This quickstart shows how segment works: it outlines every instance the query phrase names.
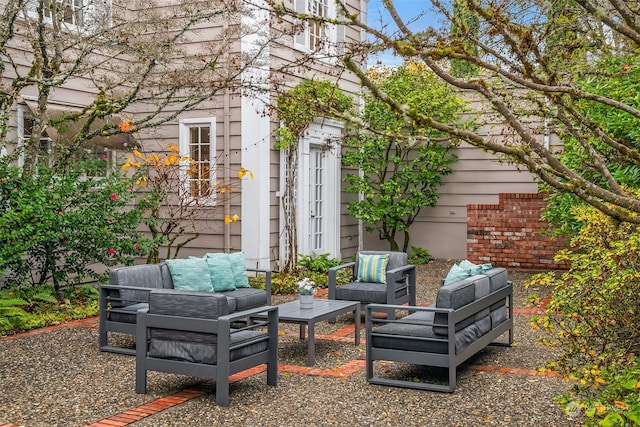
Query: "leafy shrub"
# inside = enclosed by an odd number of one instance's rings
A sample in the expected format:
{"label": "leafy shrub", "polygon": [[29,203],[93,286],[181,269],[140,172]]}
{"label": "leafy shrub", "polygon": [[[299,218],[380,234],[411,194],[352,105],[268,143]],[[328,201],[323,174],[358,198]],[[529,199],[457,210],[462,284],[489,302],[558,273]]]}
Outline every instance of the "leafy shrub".
{"label": "leafy shrub", "polygon": [[62,172],[42,164],[37,165],[37,171],[30,176],[23,176],[19,167],[14,166],[6,159],[0,158],[0,220],[0,272],[4,273],[4,283],[13,285],[53,283],[57,292],[68,285],[80,283],[88,278],[99,280],[101,275],[92,270],[92,264],[100,263],[109,266],[120,264],[131,264],[135,255],[144,255],[152,243],[138,231],[144,211],[152,207],[145,198],[135,204],[138,194],[135,190],[136,177],[126,177],[115,171],[107,177],[87,179],[85,175],[92,164],[78,161]]}
{"label": "leafy shrub", "polygon": [[617,221],[592,208],[583,207],[576,210],[576,218],[582,225],[578,234],[571,241],[571,249],[558,252],[556,261],[567,261],[572,268],[558,276],[553,273],[538,274],[531,279],[530,284],[551,284],[554,289],[544,315],[532,318],[532,325],[550,333],[552,337],[543,340],[546,344],[560,348],[563,352],[560,356],[546,365],[546,369],[553,370],[577,382],[571,392],[559,398],[561,403],[577,402],[587,416],[586,425],[636,425],[640,411],[638,396],[640,385],[638,362],[636,355],[640,354],[640,268],[640,231],[637,225]]}
{"label": "leafy shrub", "polygon": [[[274,273],[272,276],[272,292],[275,294],[294,294],[298,292],[297,282],[306,277],[316,283],[316,288],[320,289],[328,287],[328,269],[334,267],[344,264],[342,260],[336,259],[332,259],[329,254],[307,255],[299,255],[299,259],[294,270],[286,272]],[[349,271],[341,270],[337,276],[338,283],[345,283],[349,278]]]}
{"label": "leafy shrub", "polygon": [[432,258],[430,252],[426,249],[418,247],[411,246],[411,251],[409,255],[408,262],[411,264],[424,264],[429,262]]}
{"label": "leafy shrub", "polygon": [[343,264],[343,261],[333,258],[329,258],[330,254],[326,253],[324,254],[312,254],[308,256],[300,254],[299,259],[296,265],[300,268],[307,270],[323,273],[327,272],[329,268],[335,267]]}
{"label": "leafy shrub", "polygon": [[61,303],[56,297],[57,293],[53,286],[45,285],[41,286],[30,286],[7,289],[0,291],[0,336],[29,330],[60,323],[73,319],[81,319],[98,314],[98,304],[99,294],[96,288],[89,285],[68,287],[63,290],[63,299]]}

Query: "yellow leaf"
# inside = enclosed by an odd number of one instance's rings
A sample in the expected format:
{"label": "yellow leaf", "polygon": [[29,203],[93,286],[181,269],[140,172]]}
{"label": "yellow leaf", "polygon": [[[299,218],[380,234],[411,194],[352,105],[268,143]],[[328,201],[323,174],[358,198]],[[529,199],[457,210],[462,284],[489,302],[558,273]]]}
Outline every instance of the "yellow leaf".
{"label": "yellow leaf", "polygon": [[249,174],[250,178],[253,179],[254,179],[254,175],[253,172],[250,171]]}
{"label": "yellow leaf", "polygon": [[232,222],[232,221],[229,215],[227,214],[226,213],[224,220],[225,224],[228,224]]}
{"label": "yellow leaf", "polygon": [[232,218],[233,222],[237,222],[239,220],[239,216],[236,214],[234,214]]}
{"label": "yellow leaf", "polygon": [[143,158],[144,158],[143,154],[139,151],[138,150],[134,150],[133,153],[136,157]]}
{"label": "yellow leaf", "polygon": [[241,179],[242,179],[247,172],[248,171],[244,168],[240,168],[238,172],[238,178]]}

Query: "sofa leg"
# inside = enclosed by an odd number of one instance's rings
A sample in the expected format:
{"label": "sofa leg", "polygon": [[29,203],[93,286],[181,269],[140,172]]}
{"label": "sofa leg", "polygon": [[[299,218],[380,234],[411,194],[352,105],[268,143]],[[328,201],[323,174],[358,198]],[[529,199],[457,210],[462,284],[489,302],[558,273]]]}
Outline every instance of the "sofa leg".
{"label": "sofa leg", "polygon": [[457,371],[456,367],[450,365],[449,370],[449,391],[454,392],[456,387]]}
{"label": "sofa leg", "polygon": [[229,380],[228,376],[221,378],[219,375],[216,381],[216,404],[219,406],[229,406]]}
{"label": "sofa leg", "polygon": [[142,368],[136,367],[136,383],[135,390],[137,394],[146,394],[147,380],[147,373],[146,369]]}

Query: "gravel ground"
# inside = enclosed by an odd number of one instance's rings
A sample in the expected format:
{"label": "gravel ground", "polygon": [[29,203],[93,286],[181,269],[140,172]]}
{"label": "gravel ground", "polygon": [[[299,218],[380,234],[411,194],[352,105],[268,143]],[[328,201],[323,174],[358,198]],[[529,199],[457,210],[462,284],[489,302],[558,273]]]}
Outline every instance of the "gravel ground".
{"label": "gravel ground", "polygon": [[[340,379],[285,372],[280,373],[278,387],[267,386],[265,372],[231,384],[231,407],[219,407],[215,404],[214,387],[205,383],[206,394],[129,425],[136,426],[203,426],[214,425],[237,426],[340,426],[348,424],[356,426],[503,426],[578,426],[581,421],[567,418],[553,401],[553,397],[569,388],[570,384],[558,378],[474,369],[475,364],[493,367],[534,369],[553,356],[553,351],[536,343],[536,333],[528,327],[530,316],[517,313],[515,317],[515,344],[512,348],[488,347],[471,359],[468,366],[459,369],[456,393],[448,394],[371,385],[366,382],[364,369]],[[98,352],[97,329],[82,327],[69,327],[0,341],[0,426],[4,422],[28,427],[49,426],[80,426],[98,421],[190,387],[202,387],[202,379],[152,372],[148,373],[148,394],[139,396],[134,392],[135,357]],[[364,357],[364,347],[342,342],[318,340],[316,344],[316,368],[335,369],[351,360]],[[453,261],[437,260],[418,267],[418,302],[433,303],[437,288]],[[307,345],[296,338],[297,326],[283,324],[278,363],[304,366]],[[523,282],[533,273],[526,271],[509,271],[510,278],[515,284],[514,307],[525,307],[527,295],[535,292],[545,296],[547,289],[525,289]],[[384,363],[376,366],[388,375],[414,377],[443,375],[426,368]],[[353,315],[339,317],[336,324],[321,323],[317,327],[316,334],[326,334],[353,323]],[[122,336],[122,343],[132,345],[131,338]],[[275,304],[284,301],[289,297],[274,297]]]}

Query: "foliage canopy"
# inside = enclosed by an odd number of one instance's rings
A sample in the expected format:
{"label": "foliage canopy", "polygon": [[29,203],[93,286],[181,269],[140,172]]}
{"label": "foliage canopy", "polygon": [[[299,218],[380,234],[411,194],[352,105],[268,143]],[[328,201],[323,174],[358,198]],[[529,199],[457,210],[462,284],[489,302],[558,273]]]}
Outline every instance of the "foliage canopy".
{"label": "foliage canopy", "polygon": [[[345,191],[361,194],[361,199],[349,203],[348,208],[352,215],[366,224],[367,231],[377,231],[380,239],[389,241],[390,250],[409,251],[409,228],[423,207],[436,205],[439,196],[438,191],[443,176],[451,172],[450,164],[457,159],[450,149],[456,145],[447,135],[432,129],[417,129],[388,105],[374,97],[366,96],[362,121],[367,124],[367,131],[361,132],[356,127],[346,140],[346,150],[343,156],[343,163],[348,166],[357,167],[359,172],[347,174]],[[443,120],[457,120],[464,108],[464,101],[452,93],[449,87],[441,83],[434,74],[418,63],[409,63],[396,69],[376,67],[369,70],[370,79],[387,93],[414,109],[420,108],[423,112]],[[399,243],[398,234],[402,234],[403,240]]]}

